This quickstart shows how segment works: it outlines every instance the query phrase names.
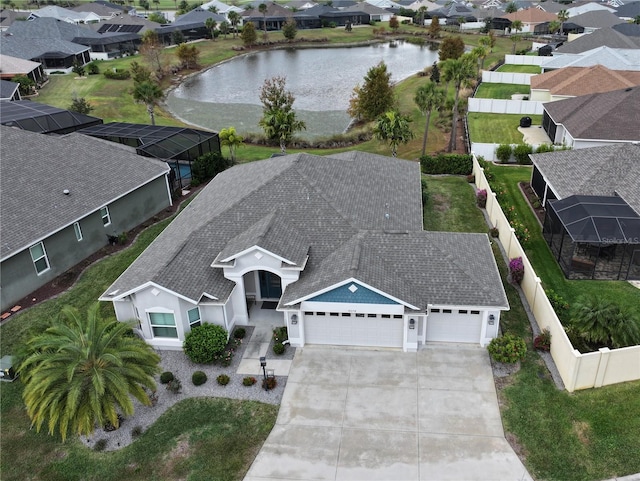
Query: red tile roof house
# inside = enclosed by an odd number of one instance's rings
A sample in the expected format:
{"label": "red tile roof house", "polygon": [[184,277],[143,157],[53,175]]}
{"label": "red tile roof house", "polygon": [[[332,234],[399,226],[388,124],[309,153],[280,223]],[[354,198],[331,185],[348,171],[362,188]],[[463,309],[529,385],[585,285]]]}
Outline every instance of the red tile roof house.
{"label": "red tile roof house", "polygon": [[[522,22],[522,29],[519,33],[526,33],[530,32],[533,33],[536,26],[543,23],[557,20],[557,14],[546,12],[534,7],[526,9],[504,15],[500,17],[510,20],[512,22],[518,20]],[[515,31],[510,33],[516,33]]]}
{"label": "red tile roof house", "polygon": [[300,153],[235,166],[216,176],[100,298],[113,303],[118,320],[138,319],[138,333],[157,349],[180,350],[191,328],[205,322],[220,325],[230,332],[235,326],[261,323],[260,307],[275,308],[280,324],[287,327],[291,345],[299,347],[309,344],[394,347],[410,351],[429,341],[462,342],[485,345],[498,334],[500,312],[509,308],[487,234],[424,231],[419,163],[360,152],[347,152],[326,157]]}
{"label": "red tile roof house", "polygon": [[611,70],[601,64],[590,67],[568,67],[533,76],[530,81],[531,85],[530,100],[543,102],[560,100],[584,95],[614,91],[640,85],[640,71]]}
{"label": "red tile roof house", "polygon": [[629,88],[608,92],[591,94],[542,104],[544,109],[542,126],[550,139],[555,144],[577,149],[622,143],[640,142],[640,87],[629,87]]}

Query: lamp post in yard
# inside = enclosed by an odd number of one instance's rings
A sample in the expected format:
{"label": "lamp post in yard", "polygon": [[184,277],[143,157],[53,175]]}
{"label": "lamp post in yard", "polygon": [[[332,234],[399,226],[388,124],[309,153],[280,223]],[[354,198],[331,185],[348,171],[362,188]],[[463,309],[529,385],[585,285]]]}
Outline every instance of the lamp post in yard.
{"label": "lamp post in yard", "polygon": [[262,356],[264,357],[260,357],[260,364],[262,368],[263,372],[263,386],[265,390],[268,390],[267,376],[266,373],[266,357]]}

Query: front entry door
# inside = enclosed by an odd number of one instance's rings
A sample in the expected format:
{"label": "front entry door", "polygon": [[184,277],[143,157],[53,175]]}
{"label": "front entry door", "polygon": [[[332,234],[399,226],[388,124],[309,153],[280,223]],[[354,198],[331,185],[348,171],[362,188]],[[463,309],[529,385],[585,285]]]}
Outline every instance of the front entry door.
{"label": "front entry door", "polygon": [[261,296],[262,299],[279,299],[282,294],[282,290],[281,281],[280,277],[267,271],[259,271],[259,277]]}

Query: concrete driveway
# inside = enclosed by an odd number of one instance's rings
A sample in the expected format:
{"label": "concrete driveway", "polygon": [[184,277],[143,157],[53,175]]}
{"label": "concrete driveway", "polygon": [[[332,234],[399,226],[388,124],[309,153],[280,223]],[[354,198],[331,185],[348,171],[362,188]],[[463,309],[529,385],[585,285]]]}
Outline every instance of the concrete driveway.
{"label": "concrete driveway", "polygon": [[462,345],[433,345],[414,353],[392,351],[321,347],[312,346],[298,349],[292,365],[276,424],[245,477],[245,481],[284,480],[364,480],[460,480],[521,481],[532,479],[505,439],[488,354],[484,348]]}

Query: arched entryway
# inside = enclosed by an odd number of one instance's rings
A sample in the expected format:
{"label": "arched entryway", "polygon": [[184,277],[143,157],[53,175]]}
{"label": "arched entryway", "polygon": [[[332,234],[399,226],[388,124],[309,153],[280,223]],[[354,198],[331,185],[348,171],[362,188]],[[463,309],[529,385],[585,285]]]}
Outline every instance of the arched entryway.
{"label": "arched entryway", "polygon": [[279,301],[282,294],[282,284],[280,276],[271,272],[263,270],[257,271],[258,279],[258,298],[264,301]]}

